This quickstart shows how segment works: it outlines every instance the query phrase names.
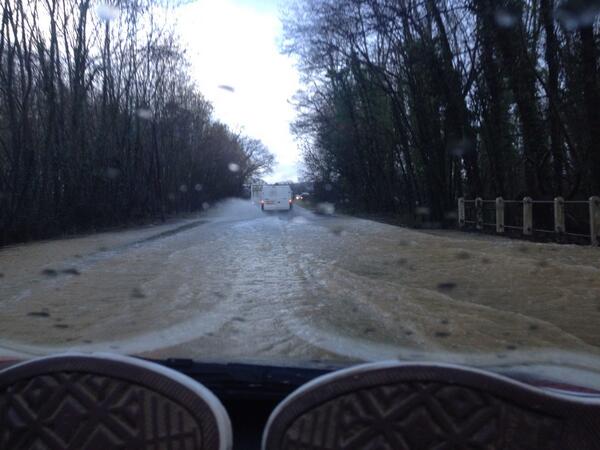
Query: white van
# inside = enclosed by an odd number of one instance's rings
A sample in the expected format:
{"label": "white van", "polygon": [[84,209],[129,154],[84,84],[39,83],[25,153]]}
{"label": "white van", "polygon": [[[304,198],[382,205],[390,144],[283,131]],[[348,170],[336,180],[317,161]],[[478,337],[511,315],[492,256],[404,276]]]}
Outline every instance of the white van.
{"label": "white van", "polygon": [[292,210],[292,191],[290,185],[263,185],[262,190],[261,209],[265,211],[276,210]]}

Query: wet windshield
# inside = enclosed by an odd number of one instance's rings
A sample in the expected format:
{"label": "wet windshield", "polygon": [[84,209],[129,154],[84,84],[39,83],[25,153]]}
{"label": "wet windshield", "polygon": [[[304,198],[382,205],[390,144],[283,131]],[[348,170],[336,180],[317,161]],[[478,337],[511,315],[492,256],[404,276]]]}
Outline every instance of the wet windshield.
{"label": "wet windshield", "polygon": [[329,361],[346,364],[383,359],[454,361],[486,366],[600,368],[600,152],[599,1],[576,0],[270,0],[125,1],[7,0],[0,9],[0,358],[25,358],[71,350],[115,352],[161,358],[301,364]]}

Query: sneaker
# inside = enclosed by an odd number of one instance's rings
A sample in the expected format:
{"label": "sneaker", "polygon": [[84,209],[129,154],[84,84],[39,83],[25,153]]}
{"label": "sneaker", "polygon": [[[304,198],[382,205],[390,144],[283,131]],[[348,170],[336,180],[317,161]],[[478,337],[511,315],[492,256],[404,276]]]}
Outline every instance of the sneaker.
{"label": "sneaker", "polygon": [[109,354],[65,354],[28,361],[0,371],[0,449],[188,449],[229,450],[232,446],[231,425],[225,409],[216,397],[203,386],[187,376],[153,363],[129,357]]}
{"label": "sneaker", "polygon": [[424,364],[407,364],[391,362],[361,365],[322,376],[299,388],[280,404],[271,415],[263,436],[263,450],[457,450],[470,449],[501,450],[585,450],[600,449],[600,401],[596,398],[552,393],[488,372],[448,365]]}

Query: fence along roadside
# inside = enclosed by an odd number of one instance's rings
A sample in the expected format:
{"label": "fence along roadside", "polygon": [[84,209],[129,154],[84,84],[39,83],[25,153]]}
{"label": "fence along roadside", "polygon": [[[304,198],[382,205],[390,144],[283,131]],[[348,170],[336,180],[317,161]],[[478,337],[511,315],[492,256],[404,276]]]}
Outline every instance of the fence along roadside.
{"label": "fence along roadside", "polygon": [[[565,236],[571,236],[581,238],[589,238],[591,246],[598,246],[600,242],[600,196],[592,196],[588,200],[566,201],[561,197],[557,197],[553,200],[534,200],[528,196],[520,200],[505,200],[501,197],[491,200],[485,200],[480,197],[473,200],[468,200],[463,197],[458,199],[458,224],[461,229],[473,224],[477,230],[483,231],[485,226],[494,226],[497,234],[504,234],[506,229],[520,229],[524,236],[531,236],[536,232],[553,233],[559,239]],[[589,234],[568,232],[566,226],[565,215],[566,206],[588,204]],[[553,231],[538,228],[534,228],[534,207],[536,205],[553,204]],[[506,204],[522,204],[522,226],[509,225],[505,223]],[[494,203],[495,207],[495,224],[484,222],[484,205]],[[474,212],[472,219],[466,215],[468,208],[473,208]]]}

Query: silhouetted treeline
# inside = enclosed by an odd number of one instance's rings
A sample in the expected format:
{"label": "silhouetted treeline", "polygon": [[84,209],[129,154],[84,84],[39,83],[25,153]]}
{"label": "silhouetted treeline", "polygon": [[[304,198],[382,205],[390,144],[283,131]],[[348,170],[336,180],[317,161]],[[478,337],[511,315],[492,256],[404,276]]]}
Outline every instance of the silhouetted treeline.
{"label": "silhouetted treeline", "polygon": [[600,195],[600,95],[598,71],[598,0],[297,0],[285,16],[285,51],[298,57],[300,69],[309,86],[297,99],[300,115],[293,129],[304,141],[304,154],[308,178],[336,193],[339,201],[349,198],[366,210],[403,212],[430,211],[432,220],[440,221],[447,212],[455,210],[459,196],[516,199],[527,195],[539,200],[561,195],[568,199]]}
{"label": "silhouetted treeline", "polygon": [[84,230],[197,209],[223,197],[238,194],[245,180],[270,169],[274,159],[261,142],[237,135],[211,117],[211,106],[195,88],[188,75],[188,64],[171,27],[162,24],[164,2],[146,0],[121,2],[116,6],[85,0],[4,0],[0,8],[0,243]]}

